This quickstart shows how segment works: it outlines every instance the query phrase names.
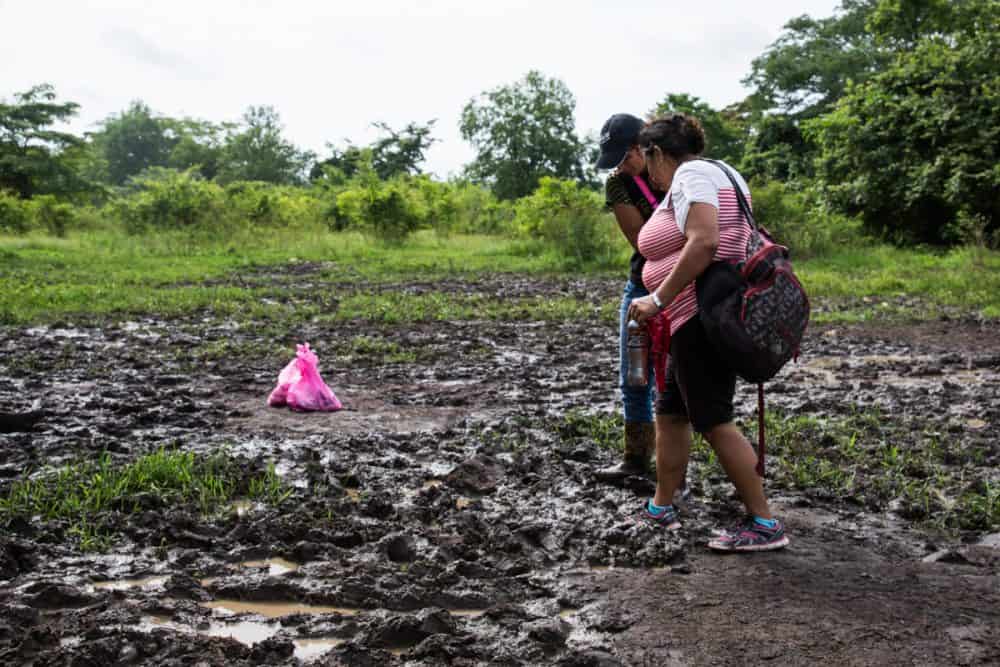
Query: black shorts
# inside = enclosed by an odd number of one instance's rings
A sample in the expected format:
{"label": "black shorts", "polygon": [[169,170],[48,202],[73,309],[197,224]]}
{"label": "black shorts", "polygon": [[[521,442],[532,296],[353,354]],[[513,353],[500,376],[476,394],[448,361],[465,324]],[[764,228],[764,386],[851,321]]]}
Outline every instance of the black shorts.
{"label": "black shorts", "polygon": [[672,335],[666,375],[666,390],[657,395],[655,407],[657,414],[670,415],[679,415],[687,417],[696,432],[704,434],[716,426],[733,421],[734,414],[733,402],[736,382],[736,373],[723,363],[709,341],[699,318],[696,314]]}

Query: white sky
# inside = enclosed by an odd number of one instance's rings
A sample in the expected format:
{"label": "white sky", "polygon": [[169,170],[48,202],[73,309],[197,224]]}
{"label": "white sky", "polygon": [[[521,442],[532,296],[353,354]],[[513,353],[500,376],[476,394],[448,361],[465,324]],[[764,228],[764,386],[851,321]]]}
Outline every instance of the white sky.
{"label": "white sky", "polygon": [[100,1],[92,0],[0,0],[0,99],[43,82],[53,83],[60,99],[79,103],[82,110],[70,129],[80,133],[139,98],[163,115],[237,121],[248,105],[270,104],[280,112],[289,139],[326,157],[326,141],[341,144],[346,137],[365,145],[377,135],[369,123],[383,121],[398,129],[411,121],[438,119],[426,169],[444,177],[472,159],[472,149],[458,135],[458,118],[466,101],[482,92],[519,79],[531,68],[564,81],[577,98],[576,121],[581,133],[598,130],[608,116],[621,110],[642,116],[669,92],[688,92],[719,108],[746,96],[740,80],[749,72],[750,62],[778,37],[783,24],[795,15],[830,16],[840,0],[710,0],[703,2],[664,0],[607,2],[524,0],[375,0],[365,1],[247,0]]}

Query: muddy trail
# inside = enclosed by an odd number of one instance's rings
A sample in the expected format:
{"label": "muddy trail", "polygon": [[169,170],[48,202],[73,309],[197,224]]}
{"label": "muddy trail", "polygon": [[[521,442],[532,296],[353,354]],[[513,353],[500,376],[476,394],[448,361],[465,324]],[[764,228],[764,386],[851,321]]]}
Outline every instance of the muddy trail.
{"label": "muddy trail", "polygon": [[[993,433],[1000,422],[1000,335],[995,324],[953,313],[924,322],[812,327],[800,362],[767,386],[774,451],[767,488],[793,542],[784,552],[719,558],[703,546],[712,531],[740,517],[730,486],[706,449],[696,449],[691,468],[692,496],[677,534],[659,533],[632,520],[653,483],[637,476],[620,488],[595,483],[591,471],[616,459],[616,327],[597,316],[598,305],[617,296],[618,282],[493,276],[481,281],[384,285],[325,282],[307,265],[239,277],[281,289],[307,281],[337,297],[365,290],[481,294],[496,300],[570,295],[595,305],[594,318],[563,322],[490,319],[389,325],[360,319],[278,322],[200,316],[174,320],[124,319],[82,326],[0,328],[0,499],[25,480],[108,453],[115,466],[165,448],[225,456],[246,476],[273,465],[286,491],[274,503],[240,496],[208,512],[194,502],[162,503],[151,493],[95,519],[105,539],[101,551],[85,551],[70,520],[7,514],[0,531],[0,665],[673,665],[762,664],[939,665],[1000,663],[1000,448]],[[322,375],[346,406],[336,414],[299,414],[264,406],[278,372],[304,339],[320,354]],[[752,386],[738,388],[738,415],[751,433],[756,397]]]}

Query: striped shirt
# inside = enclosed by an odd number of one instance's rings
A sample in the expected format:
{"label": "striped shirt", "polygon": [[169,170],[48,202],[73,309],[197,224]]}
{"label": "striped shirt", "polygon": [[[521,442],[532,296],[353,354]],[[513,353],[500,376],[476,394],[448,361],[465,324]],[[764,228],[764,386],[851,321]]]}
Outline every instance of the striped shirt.
{"label": "striped shirt", "polygon": [[[669,275],[676,265],[687,239],[684,231],[690,206],[695,203],[708,203],[718,210],[719,242],[713,261],[741,261],[745,259],[747,241],[751,230],[743,218],[735,191],[725,173],[717,166],[703,160],[693,160],[682,164],[675,173],[669,194],[641,230],[638,239],[638,249],[647,260],[643,272],[643,282],[650,291],[657,289]],[[698,313],[694,281],[683,288],[680,293],[666,308],[673,333]],[[745,195],[750,200],[749,190],[743,178],[733,169],[729,167]]]}

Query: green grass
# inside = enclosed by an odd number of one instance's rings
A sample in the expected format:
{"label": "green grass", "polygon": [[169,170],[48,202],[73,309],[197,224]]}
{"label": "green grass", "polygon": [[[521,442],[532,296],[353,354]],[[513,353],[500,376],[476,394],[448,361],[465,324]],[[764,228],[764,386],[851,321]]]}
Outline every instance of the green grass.
{"label": "green grass", "polygon": [[[499,319],[557,320],[595,317],[594,305],[571,298],[490,299],[472,294],[425,293],[419,296],[357,292],[357,286],[408,281],[432,282],[444,277],[477,278],[496,273],[575,276],[584,273],[610,275],[606,267],[574,268],[543,244],[482,236],[441,237],[428,232],[417,233],[402,246],[384,245],[355,233],[259,229],[229,237],[205,233],[163,233],[135,238],[112,231],[81,232],[64,239],[43,236],[0,237],[0,323],[23,325],[125,318],[151,314],[165,318],[201,313],[258,320],[367,319],[392,323],[424,320]],[[878,317],[905,318],[935,317],[934,306],[948,306],[1000,319],[1000,253],[971,248],[942,253],[871,245],[797,263],[797,269],[814,300],[834,304],[834,308],[815,313],[814,322],[862,321]],[[609,321],[615,320],[613,297],[595,315]],[[300,278],[293,273],[302,262],[325,262]],[[325,283],[321,289],[298,288],[313,281]],[[613,273],[616,278],[623,276],[627,249],[623,246],[622,270]],[[914,297],[916,304],[898,303],[900,297]],[[338,292],[349,295],[336,303]]]}
{"label": "green grass", "polygon": [[[920,319],[937,317],[938,313],[927,307],[950,306],[992,318],[1000,318],[1000,253],[974,248],[961,248],[945,253],[922,250],[910,250],[881,245],[848,249],[834,255],[796,263],[796,270],[811,295],[833,301],[869,298],[871,306],[850,308],[839,312],[817,314],[814,322],[863,321],[880,315]],[[892,301],[898,297],[918,298],[921,302],[911,305],[900,305]]]}
{"label": "green grass", "polygon": [[[962,447],[959,442],[942,442],[940,434],[929,431],[915,436],[908,421],[868,409],[843,417],[822,419],[808,415],[790,415],[769,411],[766,416],[768,486],[793,488],[808,495],[852,501],[874,511],[894,510],[904,518],[946,530],[990,530],[1000,526],[1000,486],[975,449]],[[756,419],[745,424],[748,435],[756,433]]]}
{"label": "green grass", "polygon": [[113,533],[110,513],[137,513],[145,509],[193,504],[204,514],[211,514],[238,497],[246,497],[277,505],[292,494],[276,473],[272,462],[265,470],[251,474],[243,473],[234,461],[221,453],[205,456],[163,448],[123,465],[115,465],[106,452],[95,461],[83,460],[34,476],[25,476],[11,485],[5,496],[0,497],[0,524],[17,519],[68,522],[68,533],[78,537],[83,550],[106,548]]}
{"label": "green grass", "polygon": [[[777,489],[787,489],[827,501],[851,502],[877,512],[894,511],[906,519],[947,531],[987,531],[1000,527],[1000,484],[974,451],[962,451],[958,443],[942,443],[939,434],[927,431],[916,438],[908,423],[873,410],[835,418],[821,418],[811,415],[789,415],[776,411],[766,412],[767,462],[767,489],[772,493]],[[624,423],[619,414],[573,412],[552,426],[561,441],[595,446],[621,452]],[[713,482],[726,479],[712,448],[702,437],[695,435],[690,457],[699,463],[700,474]],[[742,426],[752,443],[756,441],[757,424],[753,418]]]}

